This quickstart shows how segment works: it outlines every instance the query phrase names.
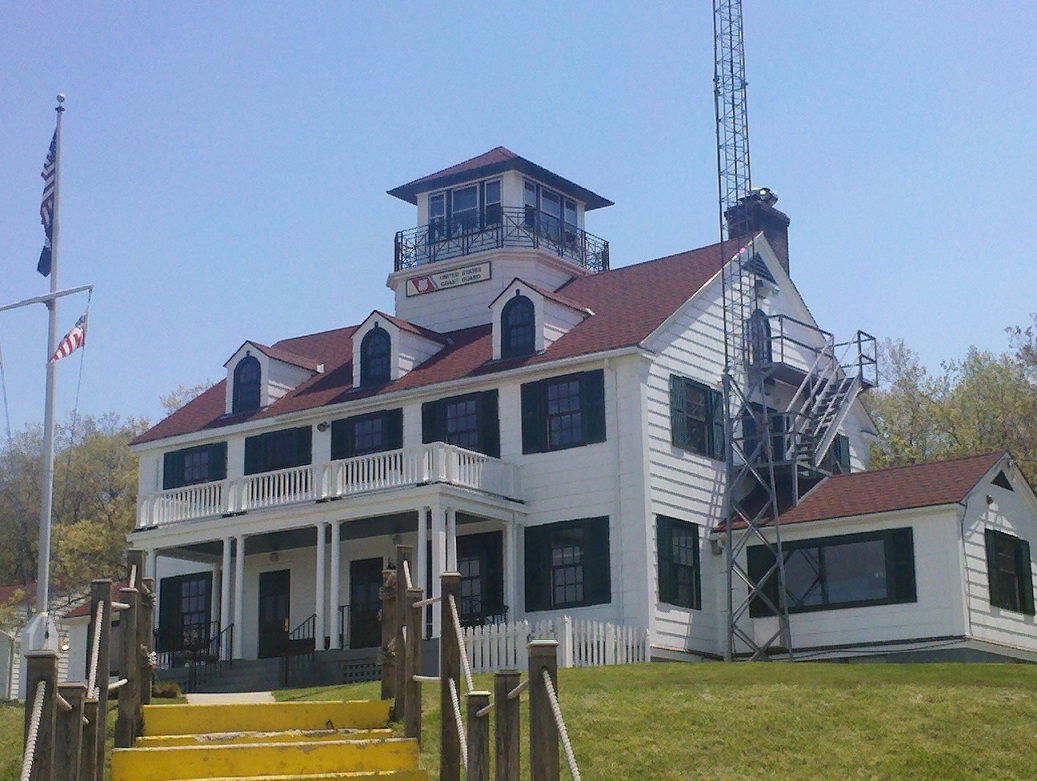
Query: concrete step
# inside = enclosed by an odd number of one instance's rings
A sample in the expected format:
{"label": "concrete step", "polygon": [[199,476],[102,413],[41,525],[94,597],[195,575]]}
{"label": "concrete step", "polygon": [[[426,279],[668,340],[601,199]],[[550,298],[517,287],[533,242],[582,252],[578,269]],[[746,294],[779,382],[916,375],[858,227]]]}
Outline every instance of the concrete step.
{"label": "concrete step", "polygon": [[133,748],[153,748],[177,746],[201,746],[218,747],[224,745],[306,741],[313,742],[343,740],[365,740],[384,739],[392,737],[392,729],[378,729],[304,730],[290,730],[274,732],[236,732],[205,734],[147,736],[137,739]]}
{"label": "concrete step", "polygon": [[[427,771],[419,769],[408,769],[404,770],[372,771],[324,773],[310,773],[291,775],[275,775],[253,776],[249,777],[249,781],[328,781],[356,779],[360,781],[364,779],[370,779],[374,781],[429,781]],[[213,779],[182,779],[177,781],[240,781],[240,777],[224,777]]]}
{"label": "concrete step", "polygon": [[395,770],[419,770],[419,748],[416,740],[403,738],[392,738],[387,740],[302,742],[227,745],[216,748],[209,746],[115,749],[112,754],[111,781],[182,781],[186,779],[254,779],[266,776],[283,776],[296,779],[318,774],[335,774]]}
{"label": "concrete step", "polygon": [[340,701],[336,702],[302,702],[246,703],[202,705],[149,705],[144,707],[144,736],[187,735],[238,732],[273,732],[289,730],[319,730],[384,728],[388,723],[390,703],[386,701]]}

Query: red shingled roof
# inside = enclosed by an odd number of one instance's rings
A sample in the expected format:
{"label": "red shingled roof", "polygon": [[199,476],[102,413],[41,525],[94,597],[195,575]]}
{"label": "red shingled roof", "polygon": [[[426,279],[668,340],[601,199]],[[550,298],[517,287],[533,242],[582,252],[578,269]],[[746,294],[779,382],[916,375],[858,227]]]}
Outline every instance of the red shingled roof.
{"label": "red shingled roof", "polygon": [[419,178],[401,186],[396,189],[413,188],[418,185],[459,174],[465,173],[498,163],[503,163],[518,158],[518,155],[502,146],[498,146],[485,153],[478,155],[460,163],[450,166],[432,174]]}
{"label": "red shingled roof", "polygon": [[832,476],[820,484],[795,507],[780,516],[781,525],[956,503],[962,501],[988,471],[1005,455],[1003,451],[936,462]]}
{"label": "red shingled roof", "polygon": [[358,326],[353,326],[280,341],[272,347],[324,364],[326,370],[261,410],[235,415],[225,415],[225,379],[134,440],[135,444],[218,428],[251,419],[259,419],[447,381],[484,376],[523,365],[545,363],[639,344],[711,279],[721,269],[721,257],[730,257],[751,238],[729,242],[722,252],[718,244],[593,275],[575,278],[555,292],[564,300],[595,312],[562,336],[542,354],[500,361],[492,361],[492,330],[488,323],[439,335],[414,327],[431,338],[438,337],[446,343],[443,349],[398,380],[378,389],[352,389],[352,336]]}

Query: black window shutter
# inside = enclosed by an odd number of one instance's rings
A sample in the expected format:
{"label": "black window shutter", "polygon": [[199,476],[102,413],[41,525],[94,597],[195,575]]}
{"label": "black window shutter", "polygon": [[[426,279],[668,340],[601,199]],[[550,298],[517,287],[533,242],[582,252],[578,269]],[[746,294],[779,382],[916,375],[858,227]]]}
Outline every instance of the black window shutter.
{"label": "black window shutter", "polygon": [[[486,571],[482,578],[482,583],[485,595],[484,610],[488,615],[498,615],[504,612],[503,579],[503,536],[501,532],[490,532],[483,553]],[[515,611],[515,606],[510,606],[511,611]]]}
{"label": "black window shutter", "polygon": [[550,557],[549,543],[550,539],[549,531],[550,527],[529,527],[524,530],[525,548],[525,611],[530,612],[549,609],[549,584],[548,580]]}
{"label": "black window shutter", "polygon": [[226,479],[227,471],[227,442],[220,442],[209,445],[208,462],[209,473],[208,477],[210,481],[218,481]]}
{"label": "black window shutter", "polygon": [[332,460],[351,458],[355,453],[355,441],[353,433],[354,424],[352,419],[342,419],[331,422],[331,456]]}
{"label": "black window shutter", "polygon": [[251,437],[247,437],[245,441],[244,472],[247,476],[265,471],[265,435],[258,435]]}
{"label": "black window shutter", "polygon": [[[179,631],[177,623],[179,592],[179,577],[162,578],[159,591],[160,597],[158,620],[158,652],[176,650]],[[88,634],[92,636],[92,632]]]}
{"label": "black window shutter", "polygon": [[887,560],[891,565],[890,573],[892,580],[890,595],[895,602],[917,602],[913,544],[913,533],[911,528],[892,530],[887,541]]}
{"label": "black window shutter", "polygon": [[538,381],[521,385],[522,438],[524,454],[537,453],[543,452],[546,427],[543,406],[542,382]]}
{"label": "black window shutter", "polygon": [[1018,559],[1017,568],[1020,585],[1020,611],[1025,614],[1034,615],[1035,610],[1031,564],[1029,543],[1025,540],[1018,539],[1016,549],[1016,554]]}
{"label": "black window shutter", "polygon": [[183,486],[184,482],[184,467],[183,450],[165,453],[163,460],[163,490],[167,490]]}
{"label": "black window shutter", "polygon": [[834,441],[835,457],[840,473],[845,474],[849,474],[851,470],[850,461],[850,457],[849,440],[847,436],[842,434],[837,434]]}
{"label": "black window shutter", "polygon": [[686,400],[686,394],[684,378],[670,374],[670,405],[671,427],[671,443],[676,447],[687,448],[687,419],[685,414]]}
{"label": "black window shutter", "polygon": [[673,524],[670,518],[663,516],[656,516],[657,528],[657,546],[659,602],[672,603],[675,597],[675,591],[674,574],[672,558],[672,532]]}
{"label": "black window shutter", "polygon": [[[774,556],[765,545],[747,546],[747,567],[750,580],[755,584],[760,582],[774,564]],[[755,597],[750,605],[750,617],[765,617],[773,614],[763,599]],[[778,579],[775,572],[769,579],[762,590],[775,606],[778,607]]]}
{"label": "black window shutter", "polygon": [[293,466],[298,466],[307,465],[312,463],[312,426],[303,426],[295,429],[295,456],[293,462]]}
{"label": "black window shutter", "polygon": [[581,408],[585,429],[584,443],[588,444],[606,441],[605,403],[604,394],[604,374],[603,369],[584,373],[581,377]]}
{"label": "black window shutter", "polygon": [[999,586],[999,579],[997,575],[996,559],[997,555],[997,541],[996,534],[993,530],[989,528],[985,530],[985,544],[988,573],[990,604],[996,606],[1001,605],[1003,601]]}
{"label": "black window shutter", "polygon": [[713,458],[720,459],[725,458],[725,420],[723,396],[719,390],[709,389],[708,394],[709,405],[710,427],[709,435],[710,439],[710,454]]}
{"label": "black window shutter", "polygon": [[585,557],[584,562],[585,598],[588,604],[606,603],[611,601],[609,523],[608,517],[587,520],[585,528]]}
{"label": "black window shutter", "polygon": [[383,428],[384,435],[383,442],[385,450],[393,450],[402,448],[403,444],[403,412],[402,408],[385,411],[383,422],[384,430]]}
{"label": "black window shutter", "polygon": [[440,399],[422,404],[422,442],[426,444],[445,440],[445,421],[442,417],[446,407]]}
{"label": "black window shutter", "polygon": [[479,413],[479,425],[481,452],[490,456],[500,458],[500,426],[498,410],[498,391],[494,389],[480,394],[478,403]]}

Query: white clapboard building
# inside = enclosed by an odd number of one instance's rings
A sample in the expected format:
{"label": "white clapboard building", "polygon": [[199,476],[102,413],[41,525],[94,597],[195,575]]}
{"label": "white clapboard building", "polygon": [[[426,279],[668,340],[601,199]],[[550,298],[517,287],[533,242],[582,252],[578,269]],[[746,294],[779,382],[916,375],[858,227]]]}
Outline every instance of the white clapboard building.
{"label": "white clapboard building", "polygon": [[[611,269],[608,243],[584,229],[591,212],[612,202],[501,147],[389,192],[416,206],[416,227],[396,233],[389,285],[395,295],[395,310],[359,313],[355,324],[275,342],[229,345],[225,379],[135,440],[140,462],[139,515],[129,544],[147,550],[159,585],[158,642],[165,651],[204,637],[239,659],[272,657],[306,638],[329,658],[379,645],[378,589],[398,543],[416,547],[415,578],[435,595],[442,570],[461,572],[463,623],[536,622],[562,615],[645,631],[651,659],[718,659],[727,644],[727,575],[721,525],[726,470],[721,375],[725,356],[721,272],[726,263],[751,264],[761,287],[750,325],[754,360],[767,362],[780,496],[786,508],[783,529],[792,642],[799,658],[910,654],[923,658],[1037,658],[1030,543],[1037,539],[1035,496],[1007,454],[867,473],[873,425],[858,396],[874,384],[874,340],[859,332],[840,345],[815,322],[789,275],[787,219],[769,199],[749,200],[745,234],[728,242]],[[843,389],[822,418],[808,380],[828,371]],[[773,618],[757,604],[747,619],[762,637],[773,632]],[[749,546],[747,567],[756,573],[769,566],[761,549]],[[439,636],[438,616],[430,615],[428,636]]]}

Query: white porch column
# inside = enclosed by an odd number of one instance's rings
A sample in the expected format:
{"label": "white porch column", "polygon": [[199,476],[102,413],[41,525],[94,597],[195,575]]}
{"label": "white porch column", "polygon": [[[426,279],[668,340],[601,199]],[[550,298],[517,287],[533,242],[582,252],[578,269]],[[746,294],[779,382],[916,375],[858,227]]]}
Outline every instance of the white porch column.
{"label": "white porch column", "polygon": [[426,586],[427,576],[430,566],[428,547],[429,536],[428,531],[428,523],[431,507],[422,507],[419,511],[417,531],[417,549],[415,553],[415,569],[411,576],[415,586],[424,590]]}
{"label": "white porch column", "polygon": [[233,636],[233,659],[244,659],[244,632],[245,628],[244,609],[245,535],[237,535],[235,546],[236,556],[235,561],[233,621],[234,625]]}
{"label": "white porch column", "polygon": [[330,605],[331,613],[330,630],[331,639],[330,648],[339,649],[342,645],[340,640],[343,630],[340,620],[341,616],[339,608],[341,601],[341,552],[340,529],[341,522],[337,521],[331,523],[331,564]]}
{"label": "white porch column", "polygon": [[156,585],[158,584],[157,569],[157,563],[158,553],[157,549],[151,549],[147,551],[146,567],[145,576],[150,577],[153,579]]}
{"label": "white porch column", "polygon": [[457,571],[457,562],[456,547],[457,533],[456,512],[456,508],[446,508],[446,570],[452,572]]}
{"label": "white porch column", "polygon": [[322,522],[317,524],[317,528],[315,591],[315,626],[314,630],[315,650],[324,650],[326,589],[327,589],[325,566],[326,562],[326,545],[325,540],[327,523]]}
{"label": "white porch column", "polygon": [[520,540],[519,525],[514,516],[512,521],[506,524],[504,544],[504,598],[507,609],[507,622],[517,620],[519,600],[520,577],[519,568],[519,550]]}
{"label": "white porch column", "polygon": [[231,612],[232,551],[232,538],[226,536],[223,541],[220,594],[220,609],[219,614],[221,631],[232,623]]}
{"label": "white porch column", "polygon": [[[432,557],[430,562],[432,579],[432,597],[438,597],[442,595],[440,575],[445,569],[446,537],[446,514],[442,506],[436,505],[431,508],[432,515],[431,536]],[[432,609],[432,637],[441,637],[440,609]]]}

